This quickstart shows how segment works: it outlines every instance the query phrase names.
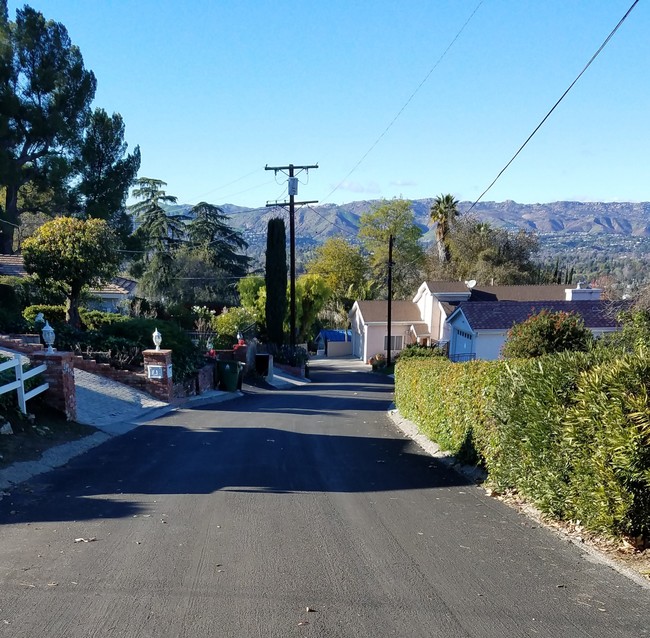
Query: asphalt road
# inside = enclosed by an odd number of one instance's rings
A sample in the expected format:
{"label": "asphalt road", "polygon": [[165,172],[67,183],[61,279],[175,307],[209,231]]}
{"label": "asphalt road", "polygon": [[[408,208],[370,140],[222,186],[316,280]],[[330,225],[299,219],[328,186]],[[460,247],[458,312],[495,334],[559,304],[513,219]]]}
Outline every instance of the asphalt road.
{"label": "asphalt road", "polygon": [[315,368],[313,385],[282,391],[249,389],[246,397],[209,408],[180,411],[107,442],[59,469],[22,485],[0,503],[0,634],[14,638],[167,637],[434,637],[639,638],[650,635],[650,592],[498,501],[427,456],[396,430],[386,415],[392,387],[377,375]]}

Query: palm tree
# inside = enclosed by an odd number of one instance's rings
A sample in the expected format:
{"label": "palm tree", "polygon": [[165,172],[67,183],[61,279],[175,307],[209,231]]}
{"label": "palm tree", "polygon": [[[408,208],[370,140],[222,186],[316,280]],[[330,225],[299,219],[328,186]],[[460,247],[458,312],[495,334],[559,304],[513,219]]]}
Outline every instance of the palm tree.
{"label": "palm tree", "polygon": [[436,239],[438,250],[438,254],[440,263],[448,263],[450,260],[450,254],[448,242],[448,237],[450,226],[455,218],[459,215],[458,206],[458,201],[450,194],[436,196],[430,209],[430,218],[432,222],[437,224],[436,231]]}

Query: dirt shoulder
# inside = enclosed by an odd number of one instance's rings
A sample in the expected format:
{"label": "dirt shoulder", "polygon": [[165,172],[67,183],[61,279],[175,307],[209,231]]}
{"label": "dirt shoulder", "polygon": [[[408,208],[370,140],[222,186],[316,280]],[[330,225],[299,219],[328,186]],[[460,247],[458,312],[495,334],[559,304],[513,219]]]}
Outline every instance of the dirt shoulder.
{"label": "dirt shoulder", "polygon": [[26,417],[17,412],[0,417],[0,424],[8,420],[14,433],[0,435],[0,470],[5,468],[17,462],[37,460],[41,458],[42,454],[49,449],[68,442],[78,440],[97,432],[96,428],[74,422],[68,421],[61,415],[43,405],[34,405],[31,416]]}

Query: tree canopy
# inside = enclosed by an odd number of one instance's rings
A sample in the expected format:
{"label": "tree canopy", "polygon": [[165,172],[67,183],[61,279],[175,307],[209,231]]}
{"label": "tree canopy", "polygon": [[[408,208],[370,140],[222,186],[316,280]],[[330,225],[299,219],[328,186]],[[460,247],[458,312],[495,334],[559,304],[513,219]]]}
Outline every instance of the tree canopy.
{"label": "tree canopy", "polygon": [[25,240],[23,247],[23,254],[26,271],[34,274],[39,285],[61,289],[67,297],[66,312],[66,321],[77,328],[81,325],[78,308],[81,294],[85,287],[99,285],[108,281],[117,273],[120,261],[118,239],[105,221],[97,219],[84,220],[68,217],[59,217],[41,226],[32,237]]}
{"label": "tree canopy", "polygon": [[94,74],[85,68],[81,52],[71,41],[65,27],[28,6],[17,10],[15,22],[8,21],[7,0],[0,0],[0,146],[0,192],[3,202],[0,206],[0,253],[12,253],[14,234],[21,224],[21,213],[45,213],[53,217],[62,211],[86,218],[95,217],[106,219],[123,239],[131,232],[124,206],[128,192],[140,166],[139,147],[128,155],[124,135],[124,124],[119,114],[108,115],[103,109],[90,110],[97,86]]}
{"label": "tree canopy", "polygon": [[423,232],[415,223],[413,210],[409,201],[399,199],[385,200],[374,206],[372,210],[362,215],[360,219],[359,239],[368,254],[375,283],[381,290],[386,290],[388,267],[389,237],[394,236],[393,267],[393,289],[396,298],[403,298],[413,294],[420,282],[424,257],[424,253],[419,241]]}
{"label": "tree canopy", "polygon": [[5,187],[5,201],[0,220],[0,253],[11,253],[14,230],[18,223],[18,197],[20,188],[28,182],[44,184],[65,181],[71,152],[79,143],[95,92],[96,80],[92,72],[85,69],[80,50],[71,43],[66,29],[62,24],[44,19],[43,15],[28,6],[17,10],[15,23],[6,19],[6,2],[4,2],[0,23],[0,111],[3,115],[0,121],[0,185]]}

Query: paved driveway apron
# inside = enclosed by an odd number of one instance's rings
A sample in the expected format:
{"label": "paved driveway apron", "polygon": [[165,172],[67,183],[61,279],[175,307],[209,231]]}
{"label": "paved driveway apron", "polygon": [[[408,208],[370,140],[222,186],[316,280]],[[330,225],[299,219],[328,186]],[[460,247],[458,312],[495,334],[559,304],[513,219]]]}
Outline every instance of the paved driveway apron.
{"label": "paved driveway apron", "polygon": [[343,373],[331,365],[315,368],[313,384],[282,391],[249,388],[244,398],[208,408],[179,411],[113,439],[59,469],[20,486],[0,502],[0,636],[25,637],[236,637],[505,637],[638,638],[650,635],[650,591],[594,560],[569,543],[493,499],[429,457],[397,431],[386,416],[392,388],[382,377],[351,370]]}

